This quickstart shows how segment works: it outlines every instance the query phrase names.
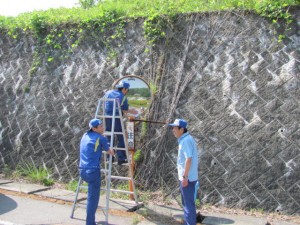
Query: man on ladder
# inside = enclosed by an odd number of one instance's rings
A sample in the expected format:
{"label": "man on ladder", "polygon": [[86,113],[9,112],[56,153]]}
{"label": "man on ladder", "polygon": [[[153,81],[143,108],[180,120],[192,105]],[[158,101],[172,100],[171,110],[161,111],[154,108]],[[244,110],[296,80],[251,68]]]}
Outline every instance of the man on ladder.
{"label": "man on ladder", "polygon": [[[137,114],[138,112],[134,109],[129,109],[128,99],[127,101],[126,95],[129,91],[130,85],[128,82],[122,80],[116,85],[116,89],[114,90],[107,91],[105,94],[105,98],[110,99],[117,99],[117,102],[118,100],[121,107],[122,113],[122,114],[126,114],[128,113],[133,114]],[[121,165],[128,162],[127,159],[126,152],[121,150],[117,150],[118,164],[119,165]],[[113,114],[113,103],[112,101],[108,101],[106,102],[105,111],[106,115],[112,116]],[[116,118],[115,123],[114,132],[122,132],[122,128],[120,118]],[[117,147],[122,148],[126,147],[125,146],[124,139],[123,135],[117,134],[118,143]],[[106,127],[106,131],[111,131],[112,127],[112,118],[107,118],[105,119]],[[116,116],[120,116],[119,114],[119,110],[117,109],[116,108],[115,113]],[[109,144],[111,136],[106,137],[108,138]]]}
{"label": "man on ladder", "polygon": [[98,206],[100,195],[100,186],[101,182],[100,169],[100,165],[102,150],[107,151],[108,154],[114,155],[114,151],[110,148],[106,138],[103,136],[104,130],[103,124],[101,120],[97,119],[92,119],[89,123],[89,129],[83,136],[80,143],[80,163],[79,167],[81,179],[88,183],[88,189],[87,206],[86,225],[96,225],[95,218],[95,214]]}

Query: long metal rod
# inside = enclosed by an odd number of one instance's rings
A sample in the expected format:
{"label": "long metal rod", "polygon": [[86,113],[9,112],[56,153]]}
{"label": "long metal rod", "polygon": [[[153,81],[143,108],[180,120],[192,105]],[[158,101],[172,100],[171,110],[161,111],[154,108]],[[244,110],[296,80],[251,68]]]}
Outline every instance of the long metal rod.
{"label": "long metal rod", "polygon": [[129,118],[129,120],[134,122],[137,121],[145,122],[152,123],[167,124],[166,122],[158,121],[147,120],[139,119]]}

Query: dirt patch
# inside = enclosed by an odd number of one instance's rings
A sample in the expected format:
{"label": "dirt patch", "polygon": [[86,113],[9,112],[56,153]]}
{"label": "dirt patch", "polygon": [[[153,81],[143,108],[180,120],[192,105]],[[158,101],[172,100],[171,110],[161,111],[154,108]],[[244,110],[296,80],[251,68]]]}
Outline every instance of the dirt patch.
{"label": "dirt patch", "polygon": [[47,197],[33,194],[28,194],[20,192],[11,191],[2,189],[0,187],[0,192],[1,194],[17,196],[29,198],[37,200],[48,201],[46,202],[51,202],[64,205],[70,205],[73,203],[57,199]]}

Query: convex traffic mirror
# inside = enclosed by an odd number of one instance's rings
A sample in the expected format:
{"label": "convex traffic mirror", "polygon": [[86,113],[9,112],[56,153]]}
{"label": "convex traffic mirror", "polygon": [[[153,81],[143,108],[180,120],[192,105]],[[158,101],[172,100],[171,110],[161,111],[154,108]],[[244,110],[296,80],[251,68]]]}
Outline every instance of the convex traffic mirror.
{"label": "convex traffic mirror", "polygon": [[150,105],[151,97],[151,93],[150,88],[146,81],[143,79],[137,76],[133,75],[128,75],[130,76],[125,76],[117,80],[113,83],[113,88],[116,89],[116,85],[121,81],[125,81],[129,83],[130,85],[129,91],[126,96],[131,109],[132,108],[133,108],[137,110],[139,114],[143,113]]}

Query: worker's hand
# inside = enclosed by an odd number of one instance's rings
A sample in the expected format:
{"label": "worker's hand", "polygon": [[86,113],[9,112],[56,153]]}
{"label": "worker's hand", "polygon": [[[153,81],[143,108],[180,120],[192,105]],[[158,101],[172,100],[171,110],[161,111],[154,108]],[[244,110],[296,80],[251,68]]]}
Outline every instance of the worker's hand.
{"label": "worker's hand", "polygon": [[188,185],[188,179],[186,178],[185,177],[182,181],[182,187],[187,187]]}
{"label": "worker's hand", "polygon": [[129,113],[134,115],[139,113],[138,112],[136,109],[132,108],[133,109],[129,109],[128,112]]}
{"label": "worker's hand", "polygon": [[109,154],[113,156],[115,155],[115,151],[111,148],[106,152]]}

